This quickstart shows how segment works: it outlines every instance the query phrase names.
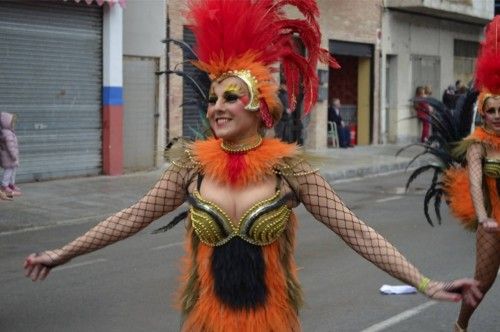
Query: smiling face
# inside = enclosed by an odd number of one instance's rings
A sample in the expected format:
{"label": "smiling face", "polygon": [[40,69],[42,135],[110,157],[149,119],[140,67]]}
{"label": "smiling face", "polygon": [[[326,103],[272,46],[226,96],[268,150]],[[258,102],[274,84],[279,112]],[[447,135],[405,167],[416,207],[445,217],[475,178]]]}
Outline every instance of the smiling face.
{"label": "smiling face", "polygon": [[484,121],[487,129],[494,131],[498,135],[500,135],[500,96],[494,96],[487,98],[484,104]]}
{"label": "smiling face", "polygon": [[211,86],[209,96],[209,103],[207,115],[210,125],[216,136],[228,142],[237,143],[254,136],[258,135],[261,122],[259,112],[253,112],[244,109],[249,101],[249,95],[248,90],[244,82],[236,77],[229,77],[219,82],[214,81]]}

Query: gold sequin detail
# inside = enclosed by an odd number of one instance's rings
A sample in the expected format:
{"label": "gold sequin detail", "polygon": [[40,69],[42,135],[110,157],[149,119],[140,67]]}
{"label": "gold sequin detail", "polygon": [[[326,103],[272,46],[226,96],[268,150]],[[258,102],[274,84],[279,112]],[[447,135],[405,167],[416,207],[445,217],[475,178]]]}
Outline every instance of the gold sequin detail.
{"label": "gold sequin detail", "polygon": [[[191,209],[191,219],[194,230],[201,242],[211,246],[220,246],[237,236],[246,241],[255,245],[262,246],[267,245],[277,240],[287,226],[291,211],[283,201],[280,201],[280,192],[278,189],[272,197],[256,203],[251,207],[242,215],[237,224],[234,223],[224,210],[212,202],[201,197],[198,191],[195,190],[192,195],[195,202]],[[218,222],[222,223],[221,227]],[[214,217],[218,219],[214,221]]]}
{"label": "gold sequin detail", "polygon": [[263,139],[260,135],[255,143],[248,144],[244,144],[232,146],[223,141],[221,143],[221,149],[229,153],[240,153],[247,152],[254,149],[258,147],[262,144],[263,140]]}
{"label": "gold sequin detail", "polygon": [[184,152],[187,157],[187,161],[186,158],[185,158],[178,160],[172,160],[171,163],[177,167],[185,169],[192,169],[201,168],[201,163],[197,161],[196,160],[192,154],[191,150],[187,149]]}
{"label": "gold sequin detail", "polygon": [[483,167],[485,175],[495,178],[500,178],[500,159],[490,159],[486,158]]}
{"label": "gold sequin detail", "polygon": [[278,169],[274,169],[273,172],[275,174],[285,176],[295,176],[295,177],[299,176],[303,176],[315,173],[319,171],[319,169],[314,169],[306,171],[292,171],[286,172],[282,170]]}

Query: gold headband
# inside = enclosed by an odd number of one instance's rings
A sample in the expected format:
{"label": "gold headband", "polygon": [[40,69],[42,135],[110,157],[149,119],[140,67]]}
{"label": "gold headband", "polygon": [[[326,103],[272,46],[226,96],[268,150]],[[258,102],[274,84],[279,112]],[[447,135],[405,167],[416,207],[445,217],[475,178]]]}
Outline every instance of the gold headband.
{"label": "gold headband", "polygon": [[485,112],[484,107],[486,100],[491,97],[499,97],[500,95],[497,95],[484,91],[485,92],[481,92],[478,97],[478,112],[482,115],[484,115]]}
{"label": "gold headband", "polygon": [[250,101],[245,107],[246,110],[253,111],[258,111],[260,105],[258,87],[257,89],[258,82],[256,78],[252,74],[249,70],[231,70],[222,74],[214,80],[219,82],[229,77],[236,77],[242,80],[246,85],[248,89],[250,97]]}

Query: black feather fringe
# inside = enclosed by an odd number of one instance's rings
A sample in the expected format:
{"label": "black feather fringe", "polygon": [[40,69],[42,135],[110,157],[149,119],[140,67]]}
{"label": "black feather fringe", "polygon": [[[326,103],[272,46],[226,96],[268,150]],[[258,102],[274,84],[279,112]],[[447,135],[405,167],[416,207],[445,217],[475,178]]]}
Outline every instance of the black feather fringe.
{"label": "black feather fringe", "polygon": [[214,279],[215,294],[222,302],[231,308],[236,309],[255,309],[265,304],[268,293],[265,282],[265,264],[262,251],[262,247],[251,244],[236,236],[224,245],[215,247],[212,258],[211,267],[213,273]]}

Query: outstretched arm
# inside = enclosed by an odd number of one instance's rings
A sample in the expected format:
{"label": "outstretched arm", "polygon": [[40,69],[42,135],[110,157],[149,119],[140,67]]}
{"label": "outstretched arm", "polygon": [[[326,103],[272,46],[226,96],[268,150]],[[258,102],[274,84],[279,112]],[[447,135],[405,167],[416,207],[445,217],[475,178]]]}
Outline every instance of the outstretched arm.
{"label": "outstretched arm", "polygon": [[470,186],[469,189],[471,193],[473,204],[480,227],[484,227],[487,232],[493,232],[498,231],[498,225],[494,219],[489,218],[484,204],[483,183],[483,179],[482,160],[485,154],[484,148],[478,142],[477,144],[473,144],[468,148],[466,156],[468,168]]}
{"label": "outstretched arm", "polygon": [[26,275],[34,280],[45,279],[51,268],[64,263],[77,256],[91,252],[131,236],[147,226],[156,219],[180,206],[185,201],[187,190],[186,192],[189,170],[172,166],[165,172],[161,178],[147,194],[135,204],[111,216],[98,224],[83,235],[61,248],[29,255],[25,262]]}
{"label": "outstretched arm", "polygon": [[[464,279],[447,283],[431,281],[420,273],[416,267],[409,263],[400,252],[379,234],[356,217],[352,211],[346,207],[337,194],[333,191],[328,183],[318,173],[312,173],[307,175],[298,177],[300,199],[308,211],[312,213],[315,218],[323,223],[337,234],[352,248],[362,256],[392,276],[418,288],[421,292],[432,298],[453,301],[458,301],[464,298],[474,306],[477,298],[481,296],[475,281]],[[303,165],[304,170],[307,174],[307,165]]]}

